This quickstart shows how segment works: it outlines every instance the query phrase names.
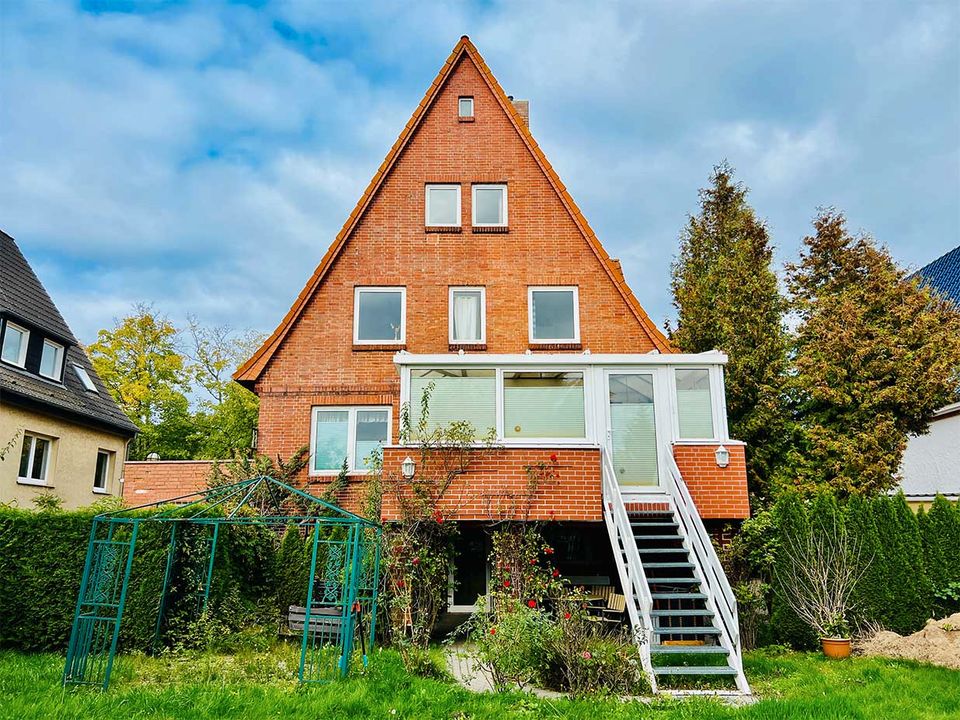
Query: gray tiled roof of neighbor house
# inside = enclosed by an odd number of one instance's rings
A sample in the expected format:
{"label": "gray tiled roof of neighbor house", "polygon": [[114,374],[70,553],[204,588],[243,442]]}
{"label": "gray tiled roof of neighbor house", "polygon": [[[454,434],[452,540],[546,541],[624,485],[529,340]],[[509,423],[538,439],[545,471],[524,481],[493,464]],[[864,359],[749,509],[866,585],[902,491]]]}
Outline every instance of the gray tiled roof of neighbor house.
{"label": "gray tiled roof of neighbor house", "polygon": [[[75,422],[103,428],[130,437],[139,430],[120,409],[97,374],[81,346],[12,237],[0,230],[0,314],[24,322],[65,343],[67,347],[64,360],[63,382],[57,382],[0,362],[0,399],[17,404],[25,404]],[[83,367],[98,392],[86,390],[74,366]]]}
{"label": "gray tiled roof of neighbor house", "polygon": [[921,278],[923,283],[934,289],[944,296],[953,301],[956,305],[960,307],[960,247],[957,247],[927,265],[916,272],[915,276]]}

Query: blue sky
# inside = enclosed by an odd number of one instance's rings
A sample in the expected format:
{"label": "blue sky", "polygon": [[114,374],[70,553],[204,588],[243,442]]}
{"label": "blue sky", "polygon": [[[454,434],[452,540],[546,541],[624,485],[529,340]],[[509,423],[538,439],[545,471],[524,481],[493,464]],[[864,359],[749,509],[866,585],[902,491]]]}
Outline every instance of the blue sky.
{"label": "blue sky", "polygon": [[682,226],[714,164],[727,158],[751,189],[751,202],[770,227],[780,263],[793,257],[818,205],[844,209],[853,228],[869,231],[905,265],[918,267],[960,244],[960,3],[812,2],[474,3],[166,2],[80,3],[4,0],[0,8],[0,226],[16,238],[76,333],[85,342],[140,300],[153,303],[178,323],[191,313],[205,321],[270,332],[289,307],[461,33],[470,35],[508,93],[530,99],[532,131],[612,255],[621,257],[630,285],[658,324],[670,316],[669,267]]}

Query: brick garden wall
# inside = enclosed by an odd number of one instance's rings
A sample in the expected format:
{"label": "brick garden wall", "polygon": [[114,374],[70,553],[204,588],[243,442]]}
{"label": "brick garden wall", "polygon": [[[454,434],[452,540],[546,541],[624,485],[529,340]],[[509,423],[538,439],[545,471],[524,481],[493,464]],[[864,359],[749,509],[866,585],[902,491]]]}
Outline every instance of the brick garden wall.
{"label": "brick garden wall", "polygon": [[213,460],[193,461],[129,461],[124,464],[123,500],[126,505],[131,507],[171,499],[204,489],[212,468]]}

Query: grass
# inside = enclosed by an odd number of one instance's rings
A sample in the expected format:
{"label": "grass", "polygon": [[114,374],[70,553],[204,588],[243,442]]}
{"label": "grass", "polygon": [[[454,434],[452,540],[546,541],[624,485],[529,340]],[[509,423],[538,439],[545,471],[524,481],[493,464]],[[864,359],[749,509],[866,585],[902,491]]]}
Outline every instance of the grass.
{"label": "grass", "polygon": [[229,717],[282,718],[427,718],[469,720],[488,718],[580,718],[586,720],[640,718],[663,720],[702,718],[772,719],[960,718],[960,672],[903,661],[858,658],[847,661],[828,661],[817,655],[763,651],[748,653],[745,660],[748,677],[761,700],[749,707],[731,708],[711,699],[658,699],[648,704],[611,699],[545,700],[518,693],[474,695],[450,683],[411,676],[405,671],[397,652],[377,650],[366,673],[341,682],[301,689],[296,686],[297,647],[279,645],[267,653],[203,654],[164,657],[122,656],[118,660],[109,692],[83,688],[64,690],[59,684],[63,661],[59,655],[0,652],[0,718],[77,718],[129,719],[136,718],[173,718],[184,720]]}

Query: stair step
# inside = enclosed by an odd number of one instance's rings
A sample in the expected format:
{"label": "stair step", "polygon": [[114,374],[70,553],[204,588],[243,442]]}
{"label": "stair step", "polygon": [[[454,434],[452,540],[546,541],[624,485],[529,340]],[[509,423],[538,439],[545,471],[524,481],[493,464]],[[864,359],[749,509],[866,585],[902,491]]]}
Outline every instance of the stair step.
{"label": "stair step", "polygon": [[721,632],[719,628],[712,626],[693,627],[693,626],[672,627],[674,628],[665,627],[653,628],[652,631],[654,635],[677,635],[681,636],[692,635],[720,635]]}
{"label": "stair step", "polygon": [[643,562],[644,568],[693,568],[695,567],[694,563],[688,562]]}
{"label": "stair step", "polygon": [[[702,581],[696,577],[689,577],[685,578],[677,577],[647,577],[648,584],[652,585],[657,584],[662,584],[666,585],[675,584],[701,584]],[[650,564],[644,567],[651,567]]]}
{"label": "stair step", "polygon": [[705,609],[688,609],[680,610],[666,609],[664,610],[656,609],[650,611],[650,616],[655,617],[713,617],[713,612]]}
{"label": "stair step", "polygon": [[681,547],[679,548],[638,548],[638,553],[653,554],[676,554],[681,553],[685,554],[688,552],[686,548]]}
{"label": "stair step", "polygon": [[633,527],[671,527],[678,528],[679,526],[678,522],[661,521],[643,522],[634,522],[629,523]]}
{"label": "stair step", "polygon": [[653,666],[654,675],[706,675],[729,676],[736,676],[737,672],[735,669],[729,666]]}
{"label": "stair step", "polygon": [[650,647],[651,654],[677,654],[681,655],[694,654],[729,655],[729,649],[718,645],[665,645],[655,644]]}
{"label": "stair step", "polygon": [[708,597],[705,593],[690,592],[656,592],[652,593],[652,600],[704,600]]}
{"label": "stair step", "polygon": [[640,535],[634,534],[634,538],[637,540],[668,540],[679,541],[683,539],[678,535]]}

